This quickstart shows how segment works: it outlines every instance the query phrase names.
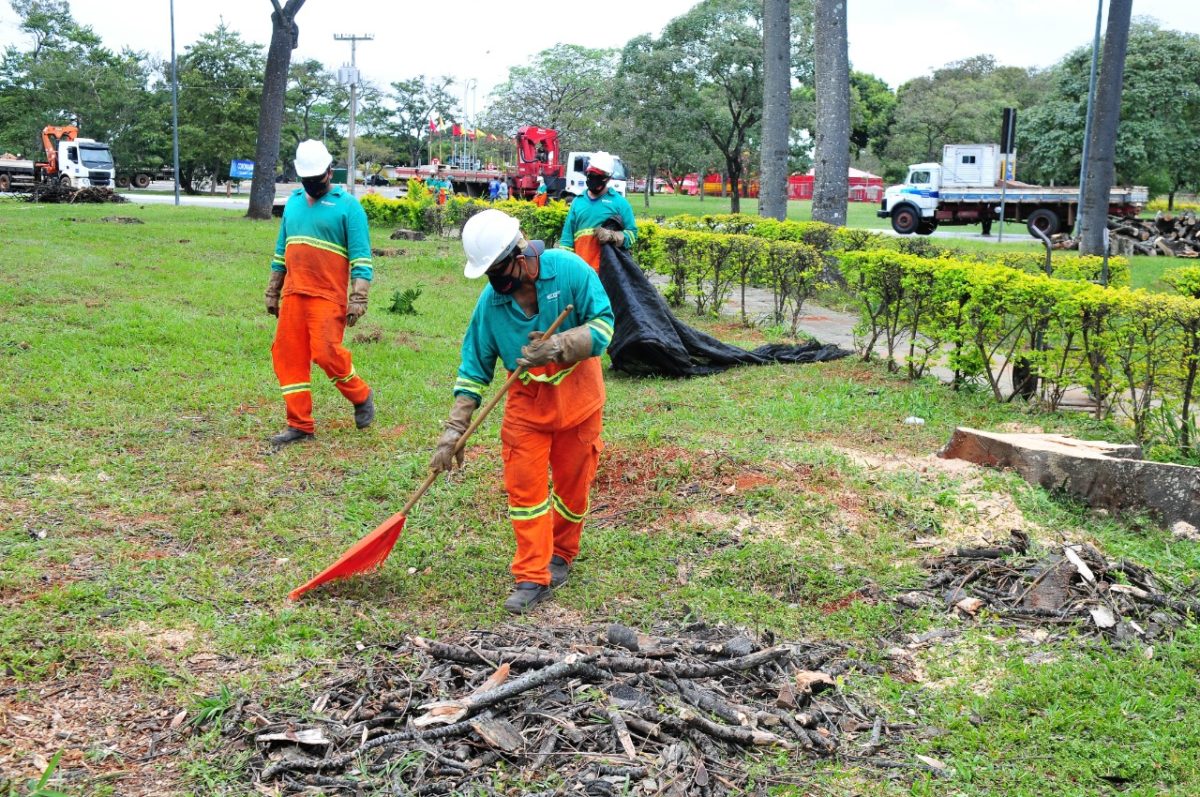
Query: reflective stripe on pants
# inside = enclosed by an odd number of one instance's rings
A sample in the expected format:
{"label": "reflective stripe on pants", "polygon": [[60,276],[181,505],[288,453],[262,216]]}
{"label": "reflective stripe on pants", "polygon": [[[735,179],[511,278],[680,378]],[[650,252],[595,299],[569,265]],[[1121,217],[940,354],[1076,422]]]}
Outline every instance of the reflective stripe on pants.
{"label": "reflective stripe on pants", "polygon": [[370,391],[369,385],[355,372],[350,353],[342,344],[345,325],[345,309],[337,304],[321,298],[296,294],[289,294],[282,297],[272,354],[273,364],[286,405],[288,426],[310,433],[316,428],[312,417],[311,364],[315,362],[349,401],[355,404],[365,401]]}
{"label": "reflective stripe on pants", "polygon": [[516,551],[511,568],[515,580],[549,585],[548,565],[554,553],[571,563],[578,554],[581,534],[588,508],[590,490],[595,478],[601,449],[602,410],[598,410],[576,426],[556,431],[543,431],[510,425],[506,419],[501,429],[504,465],[504,480],[509,502],[509,512],[516,539]]}

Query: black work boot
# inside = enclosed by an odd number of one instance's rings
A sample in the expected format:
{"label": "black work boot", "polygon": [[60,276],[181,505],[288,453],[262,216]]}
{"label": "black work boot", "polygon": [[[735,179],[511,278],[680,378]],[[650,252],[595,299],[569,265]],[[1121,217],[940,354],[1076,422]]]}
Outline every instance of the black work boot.
{"label": "black work boot", "polygon": [[504,609],[513,614],[522,614],[528,611],[538,604],[551,596],[551,589],[547,586],[531,582],[519,582],[504,604]]}
{"label": "black work boot", "polygon": [[284,431],[275,435],[270,438],[270,443],[278,448],[290,444],[310,440],[314,438],[314,434],[297,429],[293,427],[287,427]]}
{"label": "black work boot", "polygon": [[558,555],[553,555],[549,563],[550,583],[551,588],[555,589],[565,584],[569,576],[571,565],[562,557]]}
{"label": "black work boot", "polygon": [[375,406],[373,400],[373,388],[365,400],[358,404],[354,404],[354,415],[356,427],[360,429],[366,428],[373,422],[375,415]]}

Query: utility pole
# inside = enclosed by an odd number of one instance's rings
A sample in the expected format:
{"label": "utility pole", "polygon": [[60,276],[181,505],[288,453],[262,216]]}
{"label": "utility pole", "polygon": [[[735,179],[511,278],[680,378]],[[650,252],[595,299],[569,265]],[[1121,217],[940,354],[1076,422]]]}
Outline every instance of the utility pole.
{"label": "utility pole", "polygon": [[174,0],[170,1],[171,53],[172,107],[173,161],[174,185],[174,205],[180,206],[180,173],[179,150],[178,117],[178,93],[177,60],[175,45]]}
{"label": "utility pole", "polygon": [[356,90],[359,79],[355,58],[356,52],[356,41],[361,40],[367,41],[373,40],[374,36],[370,34],[334,34],[335,41],[351,41],[351,65],[339,70],[339,83],[350,86],[351,95],[348,140],[347,175],[348,186],[352,196],[356,196],[356,177],[355,132],[357,99]]}

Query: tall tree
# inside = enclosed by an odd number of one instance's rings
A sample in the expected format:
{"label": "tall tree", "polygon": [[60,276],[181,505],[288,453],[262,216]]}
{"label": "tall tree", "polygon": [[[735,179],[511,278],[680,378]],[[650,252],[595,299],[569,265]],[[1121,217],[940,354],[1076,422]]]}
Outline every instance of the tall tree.
{"label": "tall tree", "polygon": [[1109,196],[1114,176],[1114,156],[1121,109],[1121,93],[1133,0],[1110,0],[1107,27],[1094,107],[1094,112],[1086,166],[1086,178],[1080,211],[1080,254],[1102,255],[1105,247],[1104,234],[1107,227]]}
{"label": "tall tree", "polygon": [[[756,146],[763,109],[763,0],[702,0],[689,11],[669,23],[652,46],[662,70],[644,76],[643,90],[665,92],[676,108],[674,124],[708,139],[720,154],[731,191],[730,207],[733,212],[740,212],[740,195],[751,151]],[[791,0],[792,19],[808,7],[806,1]],[[794,60],[803,58],[805,40],[802,35],[793,51]]]}
{"label": "tall tree", "polygon": [[489,108],[482,123],[485,129],[494,129],[511,136],[521,125],[536,125],[558,130],[561,144],[565,149],[593,150],[599,148],[605,133],[612,84],[617,64],[617,50],[592,49],[572,44],[559,44],[534,55],[529,64],[511,68],[507,80],[493,90]]}
{"label": "tall tree", "polygon": [[255,153],[255,169],[251,187],[247,217],[257,219],[270,219],[275,195],[275,174],[279,153],[292,49],[297,48],[299,31],[294,19],[306,0],[287,0],[282,8],[278,0],[271,0],[273,6],[271,42],[268,49],[258,122],[258,135]]}
{"label": "tall tree", "polygon": [[815,14],[816,126],[812,219],[844,227],[847,212],[850,133],[850,99],[846,0],[816,0]]}
{"label": "tall tree", "polygon": [[397,148],[407,153],[410,165],[420,164],[424,140],[430,135],[429,124],[431,119],[453,120],[457,118],[458,102],[448,89],[455,82],[448,76],[428,78],[423,75],[392,83],[389,98],[392,104],[388,128]]}
{"label": "tall tree", "polygon": [[260,45],[245,42],[239,34],[222,23],[212,32],[205,34],[179,57],[179,117],[181,186],[193,193],[202,181],[210,179],[214,185],[231,159],[254,151],[256,124],[258,114],[264,61]]}
{"label": "tall tree", "polygon": [[850,77],[851,105],[851,128],[850,139],[856,158],[861,157],[869,150],[880,156],[886,148],[891,127],[895,119],[896,95],[883,80],[872,74],[852,70]]}
{"label": "tall tree", "polygon": [[784,220],[787,214],[788,159],[791,124],[791,68],[790,9],[788,0],[763,0],[763,38],[764,72],[763,114],[760,177],[759,212],[761,216]]}

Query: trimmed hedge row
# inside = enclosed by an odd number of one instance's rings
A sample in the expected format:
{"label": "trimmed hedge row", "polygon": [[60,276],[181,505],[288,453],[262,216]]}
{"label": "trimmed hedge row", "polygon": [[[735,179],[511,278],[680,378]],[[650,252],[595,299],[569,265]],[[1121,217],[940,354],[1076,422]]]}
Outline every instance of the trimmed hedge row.
{"label": "trimmed hedge row", "polygon": [[[1037,396],[1054,410],[1070,387],[1083,386],[1097,402],[1097,417],[1106,417],[1116,409],[1132,421],[1137,441],[1167,443],[1189,456],[1195,455],[1197,427],[1196,398],[1197,367],[1200,362],[1200,299],[1121,288],[1106,288],[1083,281],[1055,279],[1010,268],[951,258],[928,259],[892,251],[875,250],[840,254],[844,273],[861,302],[860,351],[869,360],[877,343],[883,343],[892,370],[902,361],[911,377],[920,376],[937,363],[953,370],[956,384],[985,380],[997,400],[1005,400],[1000,384],[1003,370],[1017,364],[1014,395]],[[1200,268],[1178,276],[1178,283],[1200,292]],[[1036,375],[1023,381],[1023,373]]]}
{"label": "trimmed hedge row", "polygon": [[665,292],[668,301],[676,307],[683,305],[690,293],[698,314],[716,314],[736,288],[740,290],[742,320],[749,324],[745,295],[748,285],[769,287],[773,296],[772,318],[777,323],[788,322],[794,336],[803,304],[820,288],[825,261],[818,249],[809,244],[787,240],[771,240],[744,234],[706,232],[665,228],[653,223],[640,224],[634,255],[642,267],[667,275],[671,281]]}
{"label": "trimmed hedge row", "polygon": [[397,226],[437,236],[445,235],[451,230],[459,227],[474,214],[493,206],[519,219],[523,232],[533,239],[544,240],[549,247],[559,240],[568,210],[568,204],[556,200],[548,202],[544,207],[529,201],[514,199],[491,203],[484,200],[457,196],[451,197],[442,205],[438,205],[433,195],[418,181],[410,181],[408,196],[396,199],[388,199],[375,194],[368,194],[361,198],[361,203],[371,224]]}
{"label": "trimmed hedge row", "polygon": [[[660,225],[667,229],[743,234],[773,240],[795,241],[810,244],[822,252],[840,252],[874,250],[888,250],[927,257],[949,257],[1007,266],[1031,273],[1044,273],[1044,256],[1041,252],[987,254],[973,253],[920,236],[897,237],[860,229],[838,228],[822,222],[766,219],[746,214],[713,214],[704,216],[682,215],[664,219]],[[1067,256],[1053,262],[1053,276],[1060,279],[1100,281],[1102,269],[1102,258],[1094,256]],[[1129,260],[1113,256],[1109,261],[1109,285],[1120,286],[1130,284]]]}

